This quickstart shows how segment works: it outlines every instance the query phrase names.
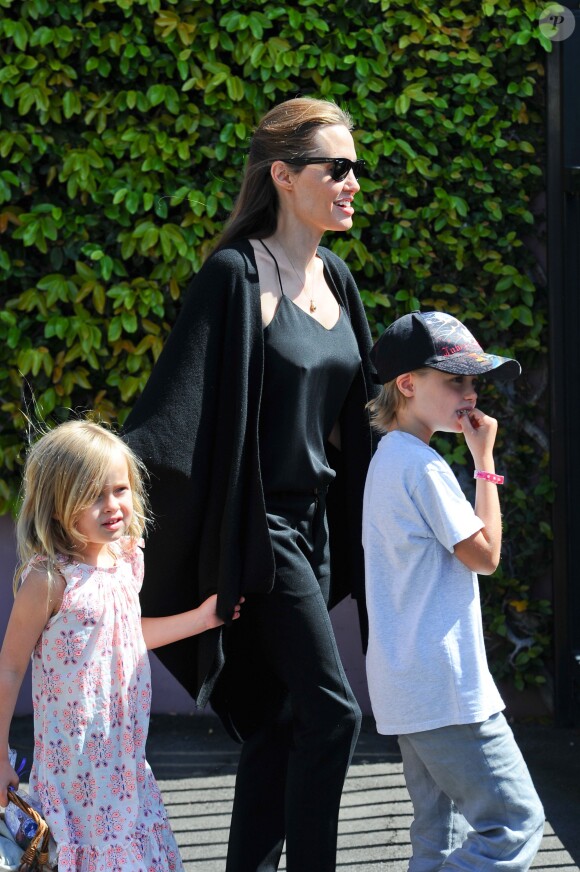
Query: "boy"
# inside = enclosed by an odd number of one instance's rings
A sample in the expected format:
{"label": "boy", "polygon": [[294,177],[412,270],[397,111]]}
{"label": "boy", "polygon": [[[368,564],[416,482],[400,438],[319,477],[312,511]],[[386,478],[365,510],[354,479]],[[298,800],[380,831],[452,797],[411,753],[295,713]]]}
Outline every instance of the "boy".
{"label": "boy", "polygon": [[[383,389],[369,406],[375,427],[384,434],[369,468],[365,491],[363,521],[369,631],[367,671],[371,701],[379,733],[398,735],[406,782],[414,807],[410,872],[434,872],[439,869],[524,871],[530,867],[542,838],[544,813],[521,754],[502,712],[504,705],[488,669],[484,645],[477,573],[492,574],[500,561],[501,525],[498,489],[504,478],[495,473],[493,449],[498,422],[476,408],[478,375],[510,380],[522,371],[517,361],[485,353],[467,329],[455,317],[439,312],[405,314],[388,328],[373,348],[372,355]],[[466,499],[449,465],[428,444],[436,431],[463,433],[475,464],[476,491],[475,512]]]}

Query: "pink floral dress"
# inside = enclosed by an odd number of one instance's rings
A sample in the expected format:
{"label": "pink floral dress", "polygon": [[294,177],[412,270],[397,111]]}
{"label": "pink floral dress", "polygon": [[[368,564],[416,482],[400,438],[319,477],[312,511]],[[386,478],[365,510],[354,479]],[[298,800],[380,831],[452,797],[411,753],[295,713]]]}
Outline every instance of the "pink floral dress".
{"label": "pink floral dress", "polygon": [[125,539],[115,545],[118,561],[111,570],[62,560],[60,570],[67,584],[60,610],[48,622],[33,652],[33,694],[35,741],[34,761],[30,778],[30,794],[39,801],[58,847],[58,872],[159,872],[183,869],[175,839],[170,828],[157,784],[145,757],[151,698],[150,666],[141,628],[139,594],[143,577],[143,558],[141,548]]}

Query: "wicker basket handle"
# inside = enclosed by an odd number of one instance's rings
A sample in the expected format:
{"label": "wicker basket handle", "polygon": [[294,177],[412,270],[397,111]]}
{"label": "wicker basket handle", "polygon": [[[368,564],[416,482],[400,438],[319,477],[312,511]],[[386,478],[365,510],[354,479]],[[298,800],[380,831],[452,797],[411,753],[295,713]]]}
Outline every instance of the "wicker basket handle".
{"label": "wicker basket handle", "polygon": [[49,853],[48,849],[50,832],[47,823],[36,810],[31,806],[17,793],[13,790],[8,790],[8,799],[13,803],[23,812],[37,823],[37,830],[23,854],[21,859],[19,868],[20,872],[34,872],[34,870],[41,870],[44,865],[48,862]]}

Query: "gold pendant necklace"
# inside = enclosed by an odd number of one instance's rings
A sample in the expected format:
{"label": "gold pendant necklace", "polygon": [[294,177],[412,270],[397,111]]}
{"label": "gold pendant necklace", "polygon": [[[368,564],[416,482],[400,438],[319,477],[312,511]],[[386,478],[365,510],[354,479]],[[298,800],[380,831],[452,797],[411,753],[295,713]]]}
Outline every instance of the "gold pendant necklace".
{"label": "gold pendant necklace", "polygon": [[[308,273],[305,267],[305,273],[303,287],[305,294],[310,298],[310,302],[309,309],[312,314],[317,310],[317,305],[313,295],[313,293],[308,293],[307,288],[307,281]],[[280,246],[288,261],[298,280],[299,284],[302,284],[302,281],[293,263],[285,249],[279,241]]]}

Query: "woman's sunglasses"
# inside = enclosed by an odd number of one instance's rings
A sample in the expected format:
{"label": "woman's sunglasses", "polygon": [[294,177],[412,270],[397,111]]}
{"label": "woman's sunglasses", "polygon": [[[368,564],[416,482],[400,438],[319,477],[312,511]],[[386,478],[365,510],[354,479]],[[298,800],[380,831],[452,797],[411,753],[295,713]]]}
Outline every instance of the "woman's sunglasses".
{"label": "woman's sunglasses", "polygon": [[357,177],[363,169],[366,161],[360,159],[355,161],[345,158],[317,157],[298,157],[294,158],[280,158],[283,162],[294,165],[305,166],[311,164],[319,164],[328,163],[332,164],[331,177],[334,181],[343,181],[352,170]]}

